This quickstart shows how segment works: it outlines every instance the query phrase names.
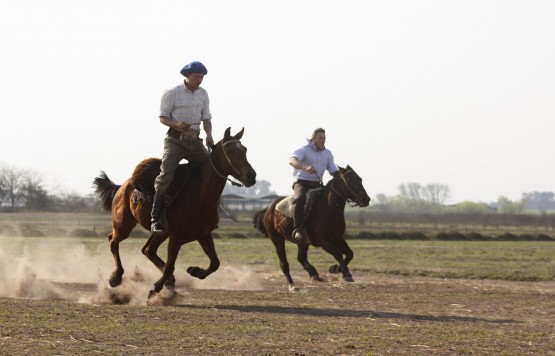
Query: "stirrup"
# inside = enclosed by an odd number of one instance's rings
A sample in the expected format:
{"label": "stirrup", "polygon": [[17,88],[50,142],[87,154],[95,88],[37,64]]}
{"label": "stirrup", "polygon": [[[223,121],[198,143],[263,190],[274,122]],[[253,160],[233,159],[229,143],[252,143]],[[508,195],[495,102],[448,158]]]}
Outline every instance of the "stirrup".
{"label": "stirrup", "polygon": [[292,236],[293,240],[297,242],[304,242],[305,240],[303,233],[302,235],[302,230],[299,228],[295,228],[293,231]]}
{"label": "stirrup", "polygon": [[151,226],[151,230],[152,234],[160,236],[161,235],[165,234],[165,231],[162,223],[158,221],[159,222],[153,222]]}

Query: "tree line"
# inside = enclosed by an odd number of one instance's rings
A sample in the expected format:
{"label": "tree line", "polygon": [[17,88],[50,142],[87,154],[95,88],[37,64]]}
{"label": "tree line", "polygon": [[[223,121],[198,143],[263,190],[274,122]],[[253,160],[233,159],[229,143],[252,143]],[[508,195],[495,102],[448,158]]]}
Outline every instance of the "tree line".
{"label": "tree line", "polygon": [[532,210],[545,214],[550,211],[555,211],[555,192],[542,192],[536,191],[523,193],[521,199],[513,201],[504,196],[498,197],[497,201],[489,203],[468,201],[464,201],[453,205],[446,204],[451,195],[449,186],[441,183],[420,184],[420,183],[411,182],[399,185],[398,189],[399,193],[394,196],[387,196],[381,193],[377,194],[371,209],[383,213],[417,213],[438,214],[447,213],[470,214],[491,214],[496,213],[513,215],[524,214]]}
{"label": "tree line", "polygon": [[20,169],[16,167],[3,164],[0,167],[0,207],[5,211],[25,210],[26,211],[40,211],[81,212],[91,210],[96,207],[96,199],[91,196],[84,196],[74,193],[63,193],[57,194],[50,192],[44,188],[44,182],[42,176],[35,171],[31,170]]}
{"label": "tree line", "polygon": [[[441,214],[445,213],[486,214],[498,213],[503,214],[524,214],[531,210],[544,214],[555,211],[555,192],[524,192],[520,200],[513,201],[504,196],[500,196],[496,202],[489,203],[465,201],[452,205],[445,203],[451,198],[451,192],[448,185],[440,183],[421,184],[413,182],[398,185],[398,195],[388,196],[382,193],[376,194],[371,203],[370,210],[382,213],[408,213]],[[41,175],[35,171],[22,169],[0,163],[0,207],[4,210],[49,211],[93,211],[98,207],[97,200],[93,195],[83,196],[76,193],[53,193],[44,188],[44,182]],[[235,187],[228,183],[224,190],[223,194],[234,194],[251,197],[260,197],[277,194],[271,189],[271,183],[261,179],[252,187]]]}

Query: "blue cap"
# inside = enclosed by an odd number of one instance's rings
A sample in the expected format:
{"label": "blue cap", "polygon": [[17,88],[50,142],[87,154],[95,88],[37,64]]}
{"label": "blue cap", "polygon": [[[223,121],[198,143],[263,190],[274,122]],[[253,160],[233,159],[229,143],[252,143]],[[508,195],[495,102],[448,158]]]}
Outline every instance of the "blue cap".
{"label": "blue cap", "polygon": [[202,63],[197,61],[194,61],[186,65],[181,69],[180,73],[184,76],[190,73],[200,73],[205,75],[207,74],[207,70],[205,66]]}

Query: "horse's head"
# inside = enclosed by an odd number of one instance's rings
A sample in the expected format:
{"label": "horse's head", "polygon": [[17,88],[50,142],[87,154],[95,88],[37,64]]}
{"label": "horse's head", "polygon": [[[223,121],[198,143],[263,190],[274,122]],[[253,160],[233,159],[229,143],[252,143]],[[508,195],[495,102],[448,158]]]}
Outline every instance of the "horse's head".
{"label": "horse's head", "polygon": [[219,162],[217,164],[221,172],[217,173],[226,177],[230,175],[247,187],[253,186],[256,182],[256,173],[248,161],[246,156],[247,148],[243,146],[240,140],[244,132],[244,128],[234,136],[231,136],[230,132],[230,128],[227,128],[223,139],[213,146],[213,150],[209,159]]}
{"label": "horse's head", "polygon": [[335,175],[331,182],[331,186],[333,191],[346,201],[349,200],[354,201],[358,206],[365,207],[369,205],[370,199],[362,183],[362,180],[356,172],[348,164],[346,168],[339,167],[339,174]]}

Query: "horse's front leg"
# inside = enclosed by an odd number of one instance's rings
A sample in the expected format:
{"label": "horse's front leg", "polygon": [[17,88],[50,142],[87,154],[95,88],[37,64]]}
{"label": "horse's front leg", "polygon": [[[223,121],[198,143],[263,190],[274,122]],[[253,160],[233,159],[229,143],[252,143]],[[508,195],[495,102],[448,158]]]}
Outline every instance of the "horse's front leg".
{"label": "horse's front leg", "polygon": [[170,238],[168,245],[168,257],[166,263],[164,264],[162,276],[159,280],[154,283],[154,289],[150,291],[148,297],[149,299],[161,291],[164,285],[168,279],[172,276],[175,269],[175,264],[181,245],[182,244],[175,239]]}
{"label": "horse's front leg", "polygon": [[198,240],[198,241],[206,255],[209,257],[210,262],[209,266],[206,270],[196,266],[192,266],[187,268],[187,272],[192,276],[201,279],[205,279],[209,275],[217,270],[220,266],[220,262],[216,252],[212,235],[210,233],[205,237]]}
{"label": "horse's front leg", "polygon": [[353,252],[348,245],[345,239],[341,237],[341,239],[335,241],[335,245],[336,245],[339,251],[344,257],[343,261],[345,266],[348,266],[351,261],[353,258],[354,254]]}
{"label": "horse's front leg", "polygon": [[[157,251],[159,247],[170,235],[156,236],[152,233],[151,235],[141,250],[144,255],[163,273],[165,262],[158,256]],[[175,279],[174,274],[170,275],[165,283],[166,287],[171,288],[175,288]]]}
{"label": "horse's front leg", "polygon": [[322,281],[317,271],[314,266],[310,264],[307,257],[308,253],[309,245],[305,244],[298,244],[298,251],[297,260],[309,274],[310,278],[315,281]]}
{"label": "horse's front leg", "polygon": [[332,265],[329,270],[330,273],[337,273],[341,272],[344,280],[348,282],[354,282],[354,281],[341,252],[341,247],[336,245],[332,243],[326,242],[328,243],[322,243],[322,247],[325,251],[329,253],[335,258],[339,265]]}

